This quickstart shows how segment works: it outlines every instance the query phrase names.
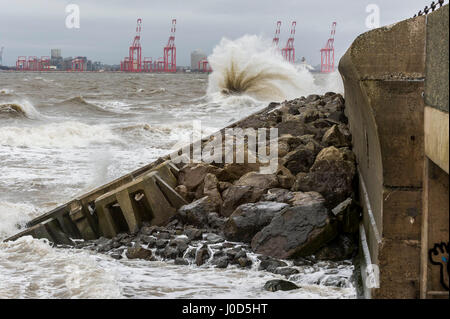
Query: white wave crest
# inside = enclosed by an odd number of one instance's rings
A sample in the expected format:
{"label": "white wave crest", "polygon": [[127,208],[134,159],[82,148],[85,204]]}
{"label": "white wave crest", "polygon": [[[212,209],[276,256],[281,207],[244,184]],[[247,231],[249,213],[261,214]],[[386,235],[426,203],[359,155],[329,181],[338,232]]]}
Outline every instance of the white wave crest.
{"label": "white wave crest", "polygon": [[78,122],[69,121],[60,123],[51,123],[43,125],[24,127],[5,126],[0,128],[0,145],[34,147],[56,147],[61,148],[84,147],[96,143],[98,144],[112,142],[121,142],[120,138],[113,133],[106,125],[89,125]]}
{"label": "white wave crest", "polygon": [[33,104],[26,100],[24,100],[19,102],[15,101],[7,103],[4,103],[0,104],[0,113],[4,113],[6,112],[10,113],[14,113],[22,115],[30,119],[41,119],[43,116],[36,109],[33,105]]}

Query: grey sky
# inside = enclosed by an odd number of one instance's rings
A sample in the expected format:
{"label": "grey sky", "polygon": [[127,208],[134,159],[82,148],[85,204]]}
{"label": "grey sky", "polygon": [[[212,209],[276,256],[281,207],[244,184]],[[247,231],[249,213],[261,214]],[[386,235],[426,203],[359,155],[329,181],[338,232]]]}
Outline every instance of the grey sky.
{"label": "grey sky", "polygon": [[[309,63],[315,65],[320,62],[320,50],[329,36],[332,21],[337,21],[337,28],[335,44],[337,58],[343,54],[356,36],[368,30],[365,25],[366,14],[366,6],[373,3],[380,7],[381,26],[411,17],[431,1],[425,0],[275,0],[144,0],[70,0],[0,0],[0,45],[5,47],[3,65],[14,65],[18,55],[35,56],[50,55],[50,48],[62,48],[62,56],[86,56],[92,60],[116,64],[128,54],[128,49],[134,36],[136,20],[140,16],[143,20],[143,27],[141,37],[143,56],[157,58],[162,56],[162,49],[169,37],[171,18],[177,18],[176,40],[178,65],[189,65],[190,51],[199,48],[209,54],[222,37],[236,38],[246,34],[256,34],[272,38],[277,20],[282,20],[280,46],[284,46],[288,36],[291,21],[297,20],[297,27],[295,45],[297,57],[305,56]],[[65,24],[65,6],[70,3],[78,4],[80,8],[80,29],[66,29]]]}

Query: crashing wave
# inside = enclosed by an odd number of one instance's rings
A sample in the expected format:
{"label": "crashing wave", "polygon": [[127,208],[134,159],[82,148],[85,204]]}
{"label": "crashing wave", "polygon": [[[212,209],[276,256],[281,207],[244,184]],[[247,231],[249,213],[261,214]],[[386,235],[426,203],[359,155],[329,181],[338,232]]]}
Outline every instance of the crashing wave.
{"label": "crashing wave", "polygon": [[16,117],[25,117],[31,119],[38,119],[43,117],[30,102],[26,101],[21,101],[23,102],[15,102],[0,104],[0,114],[6,114],[9,118],[9,116]]}
{"label": "crashing wave", "polygon": [[277,49],[267,40],[255,35],[246,35],[236,40],[222,39],[218,46],[214,48],[212,55],[207,58],[213,70],[209,77],[208,90],[209,95],[219,92],[223,95],[248,95],[259,100],[285,100],[318,91],[311,73],[307,69],[298,67],[285,61]]}

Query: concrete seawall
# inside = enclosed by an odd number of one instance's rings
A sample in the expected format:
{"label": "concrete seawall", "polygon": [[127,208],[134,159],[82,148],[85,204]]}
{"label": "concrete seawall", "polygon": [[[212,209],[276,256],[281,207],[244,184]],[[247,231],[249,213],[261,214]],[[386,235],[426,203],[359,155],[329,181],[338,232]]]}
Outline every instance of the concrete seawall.
{"label": "concrete seawall", "polygon": [[[366,296],[374,298],[418,298],[420,289],[421,257],[421,247],[425,152],[424,133],[424,116],[425,102],[423,97],[426,83],[439,82],[439,87],[445,87],[444,77],[446,73],[448,93],[448,36],[440,42],[447,45],[447,64],[437,67],[442,71],[435,73],[437,61],[428,60],[430,53],[437,50],[427,50],[427,43],[432,37],[426,33],[430,27],[427,23],[433,15],[440,14],[439,23],[448,29],[448,5],[428,16],[422,16],[370,31],[359,36],[353,43],[340,62],[339,69],[344,82],[346,103],[346,111],[353,137],[353,150],[357,157],[360,185],[360,199],[364,207],[364,214],[361,235],[367,239],[364,262],[378,265],[379,271],[379,288],[371,289],[366,287]],[[429,97],[441,104],[446,104],[448,113],[448,96],[435,92]],[[445,236],[445,229],[440,240],[448,243],[448,228]],[[439,214],[448,218],[448,206]],[[446,142],[448,154],[448,134]]]}

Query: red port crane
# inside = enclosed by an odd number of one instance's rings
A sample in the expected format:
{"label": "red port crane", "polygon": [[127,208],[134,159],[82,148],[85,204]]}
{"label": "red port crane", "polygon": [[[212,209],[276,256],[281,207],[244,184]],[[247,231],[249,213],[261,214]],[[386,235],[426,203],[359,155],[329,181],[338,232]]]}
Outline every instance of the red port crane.
{"label": "red port crane", "polygon": [[198,62],[198,70],[201,72],[208,73],[212,72],[212,69],[207,59],[203,59]]}
{"label": "red port crane", "polygon": [[175,39],[176,23],[176,19],[172,19],[172,22],[171,33],[167,44],[164,48],[164,71],[167,72],[176,72],[176,54]]}
{"label": "red port crane", "polygon": [[331,34],[324,48],[321,49],[321,72],[324,73],[329,73],[334,72],[335,61],[334,46],[334,40],[336,31],[336,27],[337,23],[333,21],[332,25]]}
{"label": "red port crane", "polygon": [[42,71],[48,71],[50,68],[50,57],[48,56],[42,56],[39,62],[39,70]]}
{"label": "red port crane", "polygon": [[29,56],[28,59],[28,65],[27,69],[30,71],[38,71],[39,69],[39,62],[37,57],[35,56]]}
{"label": "red port crane", "polygon": [[277,21],[277,24],[275,34],[273,40],[273,45],[277,47],[279,42],[279,38],[281,25],[281,21]]}
{"label": "red port crane", "polygon": [[143,61],[143,72],[152,72],[153,70],[153,62],[151,57],[145,57]]}
{"label": "red port crane", "polygon": [[71,69],[72,71],[83,72],[85,68],[84,65],[85,67],[84,59],[80,58],[76,58],[72,60],[72,64]]}
{"label": "red port crane", "polygon": [[141,54],[142,50],[140,42],[140,35],[142,23],[142,19],[138,18],[137,20],[136,33],[132,44],[129,49],[129,55],[128,70],[126,71],[133,72],[141,72],[142,68],[142,59]]}
{"label": "red port crane", "polygon": [[291,63],[295,63],[295,56],[294,39],[295,35],[296,21],[293,21],[291,27],[290,36],[288,40],[287,41],[286,45],[282,50],[282,55],[285,59],[287,61]]}
{"label": "red port crane", "polygon": [[27,64],[26,56],[19,56],[16,62],[16,70],[25,71],[28,69]]}

